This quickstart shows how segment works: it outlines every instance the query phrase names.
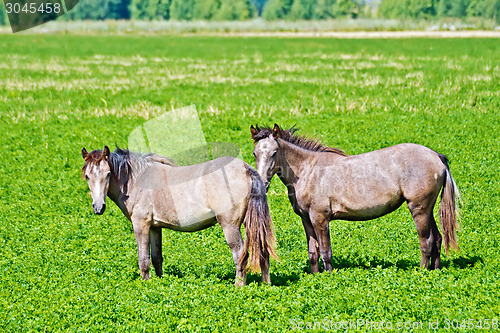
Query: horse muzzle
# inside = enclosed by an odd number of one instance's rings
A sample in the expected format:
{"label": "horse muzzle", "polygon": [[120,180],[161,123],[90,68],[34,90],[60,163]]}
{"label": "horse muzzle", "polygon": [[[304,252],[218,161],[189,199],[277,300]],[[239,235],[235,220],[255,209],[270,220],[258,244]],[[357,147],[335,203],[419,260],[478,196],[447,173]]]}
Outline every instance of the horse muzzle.
{"label": "horse muzzle", "polygon": [[104,213],[106,206],[105,202],[104,204],[100,205],[93,204],[92,206],[95,214],[98,215],[102,215]]}

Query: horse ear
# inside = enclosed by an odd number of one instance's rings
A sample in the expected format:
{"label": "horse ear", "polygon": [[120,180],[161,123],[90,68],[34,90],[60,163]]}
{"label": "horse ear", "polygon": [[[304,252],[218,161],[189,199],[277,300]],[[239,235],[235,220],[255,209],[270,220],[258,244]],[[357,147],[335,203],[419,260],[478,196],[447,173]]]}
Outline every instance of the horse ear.
{"label": "horse ear", "polygon": [[83,147],[81,153],[84,160],[86,160],[86,159],[88,155],[88,153],[85,147]]}
{"label": "horse ear", "polygon": [[110,154],[110,150],[108,146],[105,146],[101,154],[102,154],[102,156],[106,159],[108,158]]}
{"label": "horse ear", "polygon": [[252,124],[250,128],[250,129],[252,137],[253,139],[255,136],[258,132]]}
{"label": "horse ear", "polygon": [[280,130],[279,126],[275,123],[274,125],[273,132],[273,136],[276,138],[278,138],[280,135],[281,130]]}

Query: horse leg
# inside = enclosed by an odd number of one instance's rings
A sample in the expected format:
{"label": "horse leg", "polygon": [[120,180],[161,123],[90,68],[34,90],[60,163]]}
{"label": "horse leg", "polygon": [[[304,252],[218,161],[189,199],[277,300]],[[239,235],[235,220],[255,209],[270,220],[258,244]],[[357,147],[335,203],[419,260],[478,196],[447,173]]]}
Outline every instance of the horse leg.
{"label": "horse leg", "polygon": [[157,276],[160,277],[162,276],[162,265],[163,261],[162,250],[162,228],[150,228],[150,238],[151,256],[152,262]]}
{"label": "horse leg", "polygon": [[308,257],[309,257],[311,273],[314,274],[319,271],[319,263],[318,265],[319,257],[319,247],[317,237],[310,219],[306,216],[307,217],[302,217],[302,222],[305,230],[308,246]]}
{"label": "horse leg", "polygon": [[270,267],[269,256],[266,257],[268,258],[260,258],[260,265],[261,269],[262,281],[263,282],[266,284],[270,285],[270,270],[269,272]]}
{"label": "horse leg", "polygon": [[439,269],[440,267],[440,257],[441,249],[442,237],[437,227],[436,222],[433,215],[431,213],[431,232],[434,236],[435,243],[431,252],[431,264],[430,269]]}
{"label": "horse leg", "polygon": [[331,273],[332,269],[332,263],[331,265],[332,254],[330,237],[329,228],[329,219],[323,215],[316,212],[310,212],[310,218],[316,234],[319,247],[325,270]]}
{"label": "horse leg", "polygon": [[143,219],[132,221],[132,223],[134,232],[138,248],[138,262],[141,275],[142,279],[147,280],[149,279],[150,257],[150,244],[149,233],[150,227],[147,221]]}
{"label": "horse leg", "polygon": [[420,266],[423,268],[434,269],[439,268],[440,262],[440,255],[442,238],[438,230],[432,211],[432,205],[424,205],[412,202],[408,202],[408,206],[412,214],[416,227],[419,238],[421,253],[422,257]]}
{"label": "horse leg", "polygon": [[240,258],[243,253],[243,240],[241,234],[239,225],[229,224],[224,224],[220,223],[222,228],[227,242],[232,252],[233,258],[236,268],[235,282],[235,286],[245,286],[246,282],[246,269],[247,257],[242,261],[240,266]]}

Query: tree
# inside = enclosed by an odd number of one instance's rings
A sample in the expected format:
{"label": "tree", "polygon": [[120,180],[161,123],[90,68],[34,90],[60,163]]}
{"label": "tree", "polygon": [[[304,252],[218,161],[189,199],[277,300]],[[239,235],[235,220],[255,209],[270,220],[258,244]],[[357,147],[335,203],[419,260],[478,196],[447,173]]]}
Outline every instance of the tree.
{"label": "tree", "polygon": [[448,13],[450,17],[457,17],[461,18],[466,17],[467,12],[467,8],[469,4],[470,0],[451,0],[451,7]]}
{"label": "tree", "polygon": [[380,5],[378,10],[380,14],[383,18],[387,18],[392,19],[399,17],[403,17],[403,12],[402,12],[400,7],[398,4],[397,0],[383,0]]}
{"label": "tree", "polygon": [[500,0],[471,0],[466,11],[468,16],[489,18],[498,20],[500,12]]}
{"label": "tree", "polygon": [[262,15],[263,9],[267,1],[268,0],[252,0],[252,4],[253,4],[257,11],[257,15],[260,16]]}
{"label": "tree", "polygon": [[220,8],[220,4],[219,0],[196,0],[193,7],[193,18],[196,19],[204,19],[209,20],[213,18],[219,9]]}
{"label": "tree", "polygon": [[132,7],[129,0],[80,0],[77,6],[66,14],[62,18],[76,20],[87,20],[85,19],[93,20],[116,19],[129,19],[131,16],[130,8]]}
{"label": "tree", "polygon": [[106,18],[108,6],[107,1],[93,0],[81,0],[76,7],[64,16],[73,20],[103,20]]}
{"label": "tree", "polygon": [[452,0],[440,0],[437,7],[437,16],[440,17],[440,18],[449,16],[449,13],[452,7],[452,3],[451,5]]}
{"label": "tree", "polygon": [[131,0],[107,0],[108,9],[107,7],[106,19],[130,19],[131,15],[130,14],[130,9],[129,9],[131,2]]}
{"label": "tree", "polygon": [[[426,18],[431,16],[435,16],[436,11],[434,3],[435,0],[383,0],[379,8],[379,12],[383,17],[388,18],[394,19],[417,18]],[[449,0],[454,1],[456,0]]]}
{"label": "tree", "polygon": [[132,0],[131,7],[130,5],[131,16],[133,19],[142,20],[150,20],[152,19],[148,12],[149,4],[149,0]]}
{"label": "tree", "polygon": [[434,0],[410,0],[409,3],[409,14],[411,18],[427,18],[431,16],[435,16],[436,11],[434,5]]}
{"label": "tree", "polygon": [[242,20],[247,19],[253,16],[255,12],[255,8],[250,0],[221,0],[221,5],[215,16],[215,19],[222,20]]}
{"label": "tree", "polygon": [[357,1],[353,0],[338,0],[333,4],[332,9],[332,14],[336,17],[341,17],[351,15],[355,16],[359,12],[358,3]]}
{"label": "tree", "polygon": [[292,0],[269,0],[265,5],[262,15],[264,19],[269,20],[283,19],[287,17],[292,5]]}
{"label": "tree", "polygon": [[132,0],[132,3],[130,7],[131,15],[132,18],[142,20],[168,20],[170,17],[169,12],[170,4],[170,0]]}
{"label": "tree", "polygon": [[194,0],[172,0],[172,2],[170,8],[170,17],[171,19],[180,20],[189,20],[193,19]]}
{"label": "tree", "polygon": [[7,15],[5,10],[4,5],[2,1],[0,1],[0,25],[6,25],[7,23]]}
{"label": "tree", "polygon": [[159,19],[169,20],[170,18],[170,10],[171,0],[156,0],[158,1],[157,5],[156,18]]}
{"label": "tree", "polygon": [[315,5],[316,7],[317,1],[315,0],[294,0],[290,10],[290,12],[288,16],[290,19],[297,20],[304,19],[308,20],[312,18],[313,16],[313,12]]}
{"label": "tree", "polygon": [[332,10],[333,5],[335,2],[335,0],[317,0],[316,4],[313,9],[312,16],[313,19],[325,19],[333,17]]}

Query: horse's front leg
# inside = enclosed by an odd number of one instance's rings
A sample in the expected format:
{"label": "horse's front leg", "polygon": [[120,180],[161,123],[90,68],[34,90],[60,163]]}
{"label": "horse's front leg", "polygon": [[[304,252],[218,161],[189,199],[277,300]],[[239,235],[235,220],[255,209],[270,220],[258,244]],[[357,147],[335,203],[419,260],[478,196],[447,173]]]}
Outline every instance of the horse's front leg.
{"label": "horse's front leg", "polygon": [[135,236],[138,248],[138,262],[141,275],[142,279],[147,280],[149,279],[150,257],[150,237],[149,233],[150,229],[149,221],[145,219],[138,219],[136,220],[132,219],[132,223]]}
{"label": "horse's front leg", "polygon": [[318,265],[319,257],[319,247],[316,234],[310,219],[306,216],[307,217],[302,217],[302,221],[305,231],[307,239],[308,249],[308,256],[310,263],[310,268],[312,274],[318,273],[319,269],[319,263]]}
{"label": "horse's front leg", "polygon": [[155,272],[158,277],[162,277],[162,265],[163,261],[162,250],[162,228],[150,228],[150,238],[151,256],[153,265],[155,269]]}
{"label": "horse's front leg", "polygon": [[319,243],[319,247],[325,270],[331,272],[332,270],[332,263],[331,265],[332,254],[330,237],[329,228],[329,219],[322,214],[311,210],[310,214],[310,218]]}

